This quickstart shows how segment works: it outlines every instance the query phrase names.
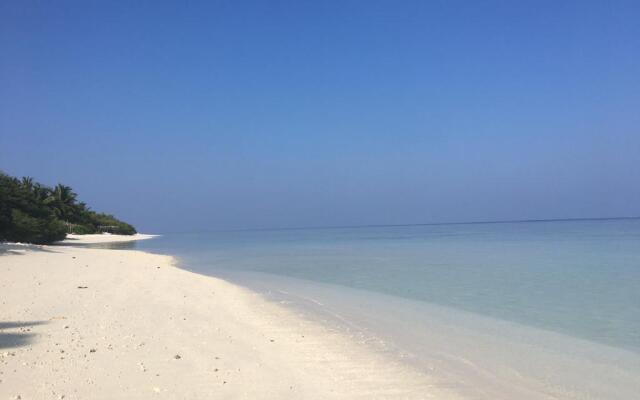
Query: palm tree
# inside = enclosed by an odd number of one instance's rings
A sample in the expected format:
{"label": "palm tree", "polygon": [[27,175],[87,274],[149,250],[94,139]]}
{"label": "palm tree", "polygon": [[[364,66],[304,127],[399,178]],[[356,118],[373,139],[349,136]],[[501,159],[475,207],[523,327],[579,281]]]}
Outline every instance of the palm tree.
{"label": "palm tree", "polygon": [[50,196],[52,196],[52,192],[50,188],[39,183],[35,183],[33,187],[33,192],[36,199],[40,202],[45,203],[43,204],[48,204],[54,199]]}
{"label": "palm tree", "polygon": [[70,187],[58,183],[51,192],[50,195],[46,202],[51,205],[58,218],[67,222],[72,219],[75,213],[76,198],[77,196]]}
{"label": "palm tree", "polygon": [[32,192],[34,187],[34,181],[32,177],[23,177],[21,181],[21,186],[30,192]]}

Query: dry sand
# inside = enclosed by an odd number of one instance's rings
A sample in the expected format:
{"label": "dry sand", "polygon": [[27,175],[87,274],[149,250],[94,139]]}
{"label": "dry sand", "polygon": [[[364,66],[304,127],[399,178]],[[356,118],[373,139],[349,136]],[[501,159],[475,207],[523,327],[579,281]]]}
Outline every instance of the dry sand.
{"label": "dry sand", "polygon": [[178,399],[444,399],[457,397],[424,374],[374,352],[343,335],[267,300],[255,293],[222,280],[192,273],[175,267],[171,257],[128,250],[107,250],[58,246],[33,246],[0,244],[0,399],[153,399],[157,398]]}

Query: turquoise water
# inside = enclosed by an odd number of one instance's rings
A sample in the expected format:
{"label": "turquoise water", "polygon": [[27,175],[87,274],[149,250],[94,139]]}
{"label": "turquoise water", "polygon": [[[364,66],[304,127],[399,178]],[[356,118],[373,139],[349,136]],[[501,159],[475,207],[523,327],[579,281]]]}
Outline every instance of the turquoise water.
{"label": "turquoise water", "polygon": [[186,268],[205,274],[232,276],[236,271],[253,271],[345,286],[442,305],[559,332],[634,351],[640,351],[640,219],[598,220],[440,225],[216,232],[212,233],[168,235],[152,241],[139,243],[139,247],[180,256]]}
{"label": "turquoise water", "polygon": [[636,399],[640,389],[640,219],[565,221],[246,231],[170,235],[123,245],[178,256],[181,267],[238,283],[350,337],[356,342],[422,369],[442,385],[456,390],[466,399]]}

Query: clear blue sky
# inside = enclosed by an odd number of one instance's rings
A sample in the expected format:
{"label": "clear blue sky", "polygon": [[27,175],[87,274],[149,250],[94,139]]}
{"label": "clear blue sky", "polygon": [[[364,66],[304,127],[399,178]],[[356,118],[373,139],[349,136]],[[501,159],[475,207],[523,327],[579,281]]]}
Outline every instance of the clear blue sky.
{"label": "clear blue sky", "polygon": [[95,209],[110,211],[147,231],[180,231],[212,228],[277,227],[640,215],[640,1],[547,1],[399,1],[129,2],[1,1],[0,6],[0,169],[12,175],[29,175],[48,184],[67,183]]}

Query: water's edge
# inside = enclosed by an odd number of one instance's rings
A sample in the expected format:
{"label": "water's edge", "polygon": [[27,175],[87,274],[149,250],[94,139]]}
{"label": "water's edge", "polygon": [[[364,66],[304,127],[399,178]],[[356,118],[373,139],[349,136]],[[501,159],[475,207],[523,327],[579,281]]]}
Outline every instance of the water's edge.
{"label": "water's edge", "polygon": [[292,310],[302,318],[310,319],[344,335],[360,345],[366,345],[370,350],[411,366],[434,377],[436,381],[470,399],[612,399],[631,400],[640,390],[640,355],[633,352],[558,333],[442,306],[374,292],[318,282],[257,272],[231,272],[212,269],[216,273],[203,273],[201,268],[191,268],[181,256],[171,255],[177,260],[176,266],[204,276],[212,276],[246,288],[261,295],[265,299]]}
{"label": "water's edge", "polygon": [[468,398],[517,399],[560,398],[575,399],[589,398],[630,399],[640,390],[640,357],[637,353],[514,323],[450,308],[352,288],[260,273],[217,274],[216,276],[262,294],[264,298],[296,311],[303,317],[312,319],[341,332],[360,343],[430,374],[449,387],[454,387]]}

